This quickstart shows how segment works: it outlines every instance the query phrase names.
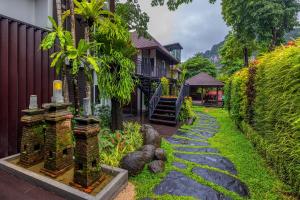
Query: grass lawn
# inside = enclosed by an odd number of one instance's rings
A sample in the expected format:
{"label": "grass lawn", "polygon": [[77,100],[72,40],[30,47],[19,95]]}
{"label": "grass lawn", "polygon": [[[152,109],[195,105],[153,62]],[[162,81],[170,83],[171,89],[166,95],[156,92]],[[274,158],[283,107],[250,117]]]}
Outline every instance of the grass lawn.
{"label": "grass lawn", "polygon": [[[219,132],[213,137],[208,140],[211,146],[219,150],[223,156],[231,160],[235,165],[238,172],[238,178],[248,185],[250,191],[251,199],[258,200],[293,199],[282,195],[285,187],[283,184],[266,165],[263,159],[255,150],[251,144],[241,132],[236,127],[229,117],[227,111],[222,109],[212,108],[194,107],[195,111],[200,111],[210,115],[216,118],[220,126]],[[173,155],[174,150],[171,145],[167,141],[163,140],[162,147],[167,151],[168,161],[166,164],[165,172],[156,175],[152,174],[147,170],[147,165],[141,174],[135,177],[131,177],[130,180],[136,187],[137,199],[148,197],[156,199],[178,199],[182,200],[187,199],[195,199],[191,197],[180,197],[168,195],[159,196],[152,193],[153,189],[167,174],[170,170],[177,170],[188,176],[198,182],[211,187],[216,190],[221,192],[233,199],[243,199],[235,193],[227,190],[222,187],[212,183],[192,174],[191,169],[196,166],[200,166],[204,168],[208,168],[210,167],[198,165],[175,157]],[[179,161],[188,165],[187,169],[179,169],[173,166],[172,165],[173,161]],[[185,125],[184,125],[186,127],[190,127]]]}

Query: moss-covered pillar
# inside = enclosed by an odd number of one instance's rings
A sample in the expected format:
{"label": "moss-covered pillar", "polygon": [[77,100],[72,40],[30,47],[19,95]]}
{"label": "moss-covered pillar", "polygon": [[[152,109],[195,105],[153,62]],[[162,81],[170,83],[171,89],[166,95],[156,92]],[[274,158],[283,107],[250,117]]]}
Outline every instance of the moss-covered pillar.
{"label": "moss-covered pillar", "polygon": [[97,119],[90,117],[84,117],[80,118],[76,118],[76,124],[74,130],[74,134],[76,142],[75,153],[75,165],[74,178],[74,182],[84,187],[88,187],[89,186],[99,179],[101,174],[99,152],[99,144],[97,135],[98,135],[100,129],[99,126],[99,122]]}
{"label": "moss-covered pillar", "polygon": [[20,164],[24,166],[25,167],[29,167],[41,161],[43,161],[44,155],[44,110],[42,109],[29,109],[27,110],[23,110],[24,115],[21,119],[21,120],[23,127],[22,132],[21,143]]}
{"label": "moss-covered pillar", "polygon": [[45,145],[44,149],[45,153],[44,163],[44,167],[41,171],[47,175],[52,177],[56,177],[64,172],[70,168],[73,164],[73,139],[71,123],[72,115],[67,109],[70,104],[60,103],[51,103],[49,104],[44,104],[43,107],[48,111],[45,115],[46,128],[45,137]]}

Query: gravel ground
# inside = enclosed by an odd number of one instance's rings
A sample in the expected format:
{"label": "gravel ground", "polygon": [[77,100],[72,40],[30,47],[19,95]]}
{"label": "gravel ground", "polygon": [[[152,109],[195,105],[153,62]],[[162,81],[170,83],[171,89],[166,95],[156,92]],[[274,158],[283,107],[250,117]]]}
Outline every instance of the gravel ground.
{"label": "gravel ground", "polygon": [[123,189],[120,193],[114,200],[134,200],[135,198],[135,186],[131,183],[129,181],[127,187]]}

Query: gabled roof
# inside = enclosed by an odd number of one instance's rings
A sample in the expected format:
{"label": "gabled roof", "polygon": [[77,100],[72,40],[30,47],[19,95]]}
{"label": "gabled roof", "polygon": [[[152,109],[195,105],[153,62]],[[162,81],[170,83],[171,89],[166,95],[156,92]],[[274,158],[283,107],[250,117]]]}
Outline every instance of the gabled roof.
{"label": "gabled roof", "polygon": [[172,43],[174,44],[169,44],[164,46],[165,48],[169,50],[174,49],[183,49],[183,48],[180,43]]}
{"label": "gabled roof", "polygon": [[206,73],[199,73],[199,74],[193,77],[192,77],[185,82],[191,86],[206,86],[219,87],[223,87],[224,85],[225,84],[218,80],[217,80],[208,74]]}
{"label": "gabled roof", "polygon": [[164,47],[155,39],[149,34],[150,39],[143,37],[144,36],[139,37],[136,31],[131,33],[131,38],[134,46],[138,49],[156,49],[161,52],[161,53],[167,57],[172,61],[175,63],[173,64],[178,64],[179,62],[174,56],[170,54],[168,50]]}

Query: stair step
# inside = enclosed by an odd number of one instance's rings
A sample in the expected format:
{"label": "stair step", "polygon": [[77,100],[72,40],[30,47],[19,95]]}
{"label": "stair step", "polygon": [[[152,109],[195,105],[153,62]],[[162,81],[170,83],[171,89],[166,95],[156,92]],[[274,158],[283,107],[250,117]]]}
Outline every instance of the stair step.
{"label": "stair step", "polygon": [[177,123],[174,119],[174,121],[169,120],[155,119],[151,118],[150,121],[153,123],[155,123],[167,125],[176,125]]}
{"label": "stair step", "polygon": [[171,113],[171,115],[168,113],[164,114],[154,114],[152,115],[152,119],[156,119],[169,120],[175,120],[176,116],[174,114],[172,115]]}
{"label": "stair step", "polygon": [[176,103],[177,99],[178,98],[171,98],[161,97],[160,100],[163,101],[175,101]]}
{"label": "stair step", "polygon": [[176,106],[168,105],[163,105],[159,104],[158,103],[157,108],[165,110],[176,110]]}
{"label": "stair step", "polygon": [[160,109],[156,109],[155,108],[154,113],[166,113],[175,114],[176,111],[174,110],[170,110]]}
{"label": "stair step", "polygon": [[168,101],[159,101],[158,105],[168,105],[175,106],[176,104],[176,102]]}

